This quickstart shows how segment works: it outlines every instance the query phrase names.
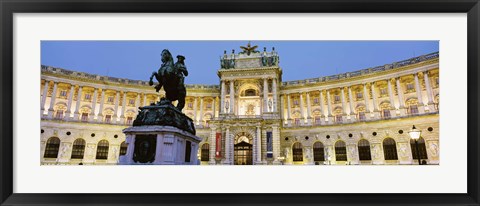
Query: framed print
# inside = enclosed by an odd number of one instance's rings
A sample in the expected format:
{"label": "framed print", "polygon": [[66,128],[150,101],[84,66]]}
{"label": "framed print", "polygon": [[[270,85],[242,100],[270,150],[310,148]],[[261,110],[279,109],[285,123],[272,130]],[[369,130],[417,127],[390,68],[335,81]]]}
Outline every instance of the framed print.
{"label": "framed print", "polygon": [[195,1],[105,1],[74,2],[41,1],[1,1],[2,31],[1,37],[2,87],[1,183],[2,205],[74,204],[191,205],[230,204],[260,205],[279,204],[343,205],[364,204],[416,205],[421,204],[479,205],[477,108],[478,84],[478,1],[423,1],[403,2],[341,1],[337,2],[313,1],[302,2],[278,1],[241,2]]}

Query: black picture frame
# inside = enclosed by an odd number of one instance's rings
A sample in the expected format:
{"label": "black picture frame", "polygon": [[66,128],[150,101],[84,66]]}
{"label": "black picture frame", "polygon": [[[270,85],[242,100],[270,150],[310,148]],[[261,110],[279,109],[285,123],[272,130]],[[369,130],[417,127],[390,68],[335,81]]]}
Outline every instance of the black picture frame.
{"label": "black picture frame", "polygon": [[[479,114],[478,108],[479,90],[479,20],[480,6],[478,0],[411,0],[407,1],[397,0],[339,0],[335,1],[327,0],[258,0],[254,1],[240,0],[144,0],[140,1],[130,0],[91,0],[87,1],[73,0],[0,0],[1,20],[1,43],[0,58],[1,66],[0,114],[1,118],[0,141],[0,183],[1,205],[162,205],[296,205],[300,204],[307,205],[432,205],[480,205],[479,186],[479,153],[480,145],[478,140],[480,126],[478,122]],[[13,90],[13,14],[18,13],[117,13],[115,12],[139,13],[152,13],[156,12],[175,13],[227,12],[238,13],[254,13],[258,12],[275,13],[339,12],[354,13],[420,13],[467,13],[468,39],[468,147],[468,177],[467,193],[463,194],[307,194],[155,194],[31,194],[13,193],[13,133]],[[455,178],[453,174],[447,178]]]}

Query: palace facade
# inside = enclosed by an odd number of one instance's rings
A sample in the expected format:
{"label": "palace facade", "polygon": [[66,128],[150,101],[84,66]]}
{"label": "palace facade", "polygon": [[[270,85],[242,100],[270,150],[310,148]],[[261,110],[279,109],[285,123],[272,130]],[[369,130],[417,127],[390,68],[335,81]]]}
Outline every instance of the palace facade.
{"label": "palace facade", "polygon": [[[282,81],[282,69],[279,65],[279,56],[276,50],[260,52],[246,49],[239,53],[224,54],[220,61],[220,68],[217,72],[221,85],[187,85],[187,98],[183,112],[194,120],[198,136],[202,138],[198,153],[199,163],[203,165],[221,164],[234,165],[306,164],[314,165],[418,164],[418,156],[425,164],[439,164],[439,54],[436,52],[389,64],[336,75],[293,81]],[[159,94],[145,81],[96,75],[47,66],[41,66],[41,155],[41,165],[60,164],[117,164],[120,156],[126,154],[127,146],[122,130],[130,126],[135,118],[139,107],[154,103],[164,96],[163,89]],[[422,131],[418,153],[408,133],[413,125]]]}

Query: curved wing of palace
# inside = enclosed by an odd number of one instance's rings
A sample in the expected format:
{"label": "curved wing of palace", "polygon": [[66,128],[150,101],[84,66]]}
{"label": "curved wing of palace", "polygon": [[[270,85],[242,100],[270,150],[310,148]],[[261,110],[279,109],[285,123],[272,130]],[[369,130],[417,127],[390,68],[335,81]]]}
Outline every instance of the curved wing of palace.
{"label": "curved wing of palace", "polygon": [[[187,95],[184,113],[194,120],[198,136],[203,138],[198,151],[198,163],[205,164],[265,165],[270,164],[309,164],[313,165],[336,164],[418,164],[417,159],[427,164],[439,164],[439,52],[432,53],[385,65],[341,74],[301,80],[282,82],[282,70],[279,65],[279,57],[275,50],[269,51],[224,55],[221,59],[221,68],[217,71],[221,85],[186,85]],[[139,107],[156,102],[164,95],[163,90],[158,95],[146,81],[102,76],[41,65],[41,165],[60,164],[117,164],[120,156],[126,154],[127,147],[122,129],[131,126]],[[408,134],[413,125],[421,131],[418,153],[414,148],[415,144]]]}

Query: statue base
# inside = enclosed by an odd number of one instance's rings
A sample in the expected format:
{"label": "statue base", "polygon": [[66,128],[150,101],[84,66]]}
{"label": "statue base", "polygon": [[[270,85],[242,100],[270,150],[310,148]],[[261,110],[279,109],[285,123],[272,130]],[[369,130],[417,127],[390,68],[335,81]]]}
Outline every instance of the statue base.
{"label": "statue base", "polygon": [[153,104],[149,106],[139,107],[140,110],[136,118],[133,123],[133,126],[158,125],[163,126],[172,126],[184,131],[188,132],[194,135],[196,134],[195,127],[192,119],[184,114],[179,110],[166,98],[162,98],[157,104]]}
{"label": "statue base", "polygon": [[123,131],[126,135],[126,143],[128,144],[127,153],[124,155],[120,156],[119,164],[122,165],[197,165],[200,163],[197,156],[199,145],[199,143],[202,139],[190,133],[171,126],[147,126],[135,126],[124,129]]}

